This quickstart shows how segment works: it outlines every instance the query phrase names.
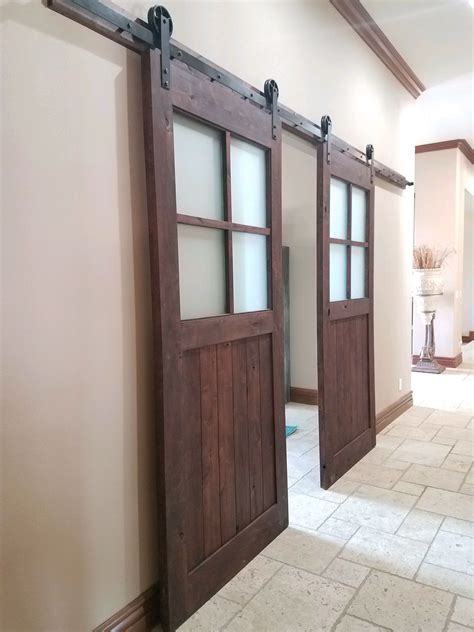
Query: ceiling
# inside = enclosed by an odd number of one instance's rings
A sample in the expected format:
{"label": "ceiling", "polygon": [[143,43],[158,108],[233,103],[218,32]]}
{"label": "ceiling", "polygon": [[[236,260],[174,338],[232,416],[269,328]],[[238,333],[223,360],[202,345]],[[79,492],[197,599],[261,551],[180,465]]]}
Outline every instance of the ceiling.
{"label": "ceiling", "polygon": [[468,0],[361,0],[364,6],[427,88],[416,103],[416,115],[418,122],[417,144],[455,138],[466,138],[472,145],[474,141],[474,104],[473,93],[474,45],[474,9]]}

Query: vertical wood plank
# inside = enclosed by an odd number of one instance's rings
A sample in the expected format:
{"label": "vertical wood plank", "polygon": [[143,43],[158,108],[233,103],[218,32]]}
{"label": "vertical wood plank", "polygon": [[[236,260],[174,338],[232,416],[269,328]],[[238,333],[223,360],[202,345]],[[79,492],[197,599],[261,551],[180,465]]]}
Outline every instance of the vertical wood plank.
{"label": "vertical wood plank", "polygon": [[203,503],[204,518],[204,551],[206,557],[218,549],[221,543],[220,505],[219,496],[219,444],[217,378],[216,346],[200,348],[201,396],[202,442]]}
{"label": "vertical wood plank", "polygon": [[232,348],[231,343],[225,343],[217,346],[218,409],[219,437],[219,463],[221,540],[223,544],[236,534],[236,506],[235,483],[234,438],[233,386]]}
{"label": "vertical wood plank", "polygon": [[247,407],[247,364],[246,339],[233,342],[232,349],[233,377],[234,437],[235,465],[236,505],[236,530],[240,531],[250,523],[250,493],[249,470],[249,447]]}
{"label": "vertical wood plank", "polygon": [[262,437],[260,407],[260,366],[259,343],[258,338],[249,338],[247,341],[247,370],[248,420],[250,488],[250,515],[252,520],[259,516],[263,511],[263,488],[262,465]]}
{"label": "vertical wood plank", "polygon": [[204,558],[204,529],[203,496],[202,447],[200,364],[200,355],[199,350],[193,350],[184,354],[182,361],[182,372],[183,388],[181,402],[182,417],[184,421],[183,426],[185,434],[185,458],[186,480],[186,527],[185,534],[188,571],[198,565]]}
{"label": "vertical wood plank", "polygon": [[273,368],[272,364],[272,339],[270,335],[266,335],[259,338],[260,368],[260,399],[261,421],[262,449],[263,505],[264,510],[273,505],[276,501],[275,445],[274,422],[273,390],[272,383]]}

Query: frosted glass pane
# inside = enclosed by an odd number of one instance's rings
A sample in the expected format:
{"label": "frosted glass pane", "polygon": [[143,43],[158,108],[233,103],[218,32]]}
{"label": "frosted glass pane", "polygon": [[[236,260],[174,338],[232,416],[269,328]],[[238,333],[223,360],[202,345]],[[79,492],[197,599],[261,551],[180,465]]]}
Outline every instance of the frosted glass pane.
{"label": "frosted glass pane", "polygon": [[199,318],[223,314],[226,310],[225,252],[224,231],[179,224],[178,226],[179,278],[181,319]]}
{"label": "frosted glass pane", "polygon": [[347,183],[331,177],[330,192],[330,238],[347,239],[348,192],[348,188]]}
{"label": "frosted glass pane", "polygon": [[353,246],[351,249],[351,298],[353,299],[366,297],[365,280],[365,264],[366,248]]}
{"label": "frosted glass pane", "polygon": [[355,241],[359,241],[363,242],[367,241],[366,234],[366,191],[357,187],[352,187],[352,215],[351,232],[352,234],[351,239]]}
{"label": "frosted glass pane", "polygon": [[234,309],[236,313],[263,310],[268,309],[267,286],[267,238],[261,235],[237,232],[233,232],[233,268],[234,290]]}
{"label": "frosted glass pane", "polygon": [[183,214],[215,219],[224,219],[224,211],[222,134],[217,130],[202,124],[194,120],[175,113],[173,123],[175,162],[175,169],[177,212]]}
{"label": "frosted glass pane", "polygon": [[231,183],[232,217],[235,223],[244,224],[261,227],[267,227],[266,208],[266,158],[264,150],[253,145],[235,138],[231,138]]}
{"label": "frosted glass pane", "polygon": [[347,274],[347,248],[345,245],[335,244],[330,244],[330,301],[337,301],[347,299],[347,290],[346,286]]}

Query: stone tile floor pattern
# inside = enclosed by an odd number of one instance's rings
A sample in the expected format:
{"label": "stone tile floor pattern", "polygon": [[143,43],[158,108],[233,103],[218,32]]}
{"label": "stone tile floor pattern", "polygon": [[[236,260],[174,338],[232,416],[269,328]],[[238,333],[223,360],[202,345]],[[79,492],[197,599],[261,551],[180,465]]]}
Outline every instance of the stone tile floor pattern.
{"label": "stone tile floor pattern", "polygon": [[473,451],[474,379],[474,346],[474,341],[463,348],[465,361],[458,369],[438,375],[413,374],[414,406],[377,435],[377,446],[328,491],[319,487],[318,418],[316,407],[294,404],[287,406],[287,420],[298,425],[298,432],[287,439],[290,527],[181,627],[179,632],[215,632],[219,630],[238,632],[302,632],[306,631],[357,632],[464,632],[474,629],[474,486]]}

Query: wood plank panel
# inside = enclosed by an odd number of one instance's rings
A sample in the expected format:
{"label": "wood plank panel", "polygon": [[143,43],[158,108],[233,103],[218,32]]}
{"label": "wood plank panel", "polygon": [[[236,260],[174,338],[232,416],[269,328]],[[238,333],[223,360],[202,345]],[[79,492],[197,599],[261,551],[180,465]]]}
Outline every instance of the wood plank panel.
{"label": "wood plank panel", "polygon": [[273,373],[272,358],[272,339],[270,335],[260,337],[259,341],[260,363],[260,399],[261,421],[262,449],[263,500],[263,510],[267,509],[276,502],[276,483],[275,460],[275,421],[274,417],[272,377]]}
{"label": "wood plank panel", "polygon": [[249,456],[250,486],[250,514],[252,520],[259,516],[263,510],[263,483],[262,460],[262,437],[260,411],[260,364],[259,343],[258,338],[251,338],[247,340],[247,372],[248,420]]}
{"label": "wood plank panel", "polygon": [[221,543],[221,530],[219,492],[219,439],[218,416],[217,373],[216,346],[203,347],[200,352],[201,392],[202,451],[203,508],[205,518],[204,523],[204,551],[206,557],[218,549]]}
{"label": "wood plank panel", "polygon": [[189,571],[204,559],[204,545],[203,486],[202,458],[201,397],[200,370],[200,355],[199,350],[192,350],[184,355],[182,361],[182,370],[183,388],[181,404],[183,424],[186,432],[185,436],[186,456],[185,460],[186,474],[186,519],[185,526],[187,566]]}
{"label": "wood plank panel", "polygon": [[250,523],[250,493],[249,470],[249,447],[247,406],[247,352],[246,339],[233,342],[232,349],[233,377],[234,437],[235,463],[236,507],[236,530],[240,531]]}
{"label": "wood plank panel", "polygon": [[234,444],[233,382],[232,351],[231,343],[225,343],[217,346],[217,371],[218,391],[219,459],[221,544],[226,542],[235,535],[236,529],[235,467]]}

